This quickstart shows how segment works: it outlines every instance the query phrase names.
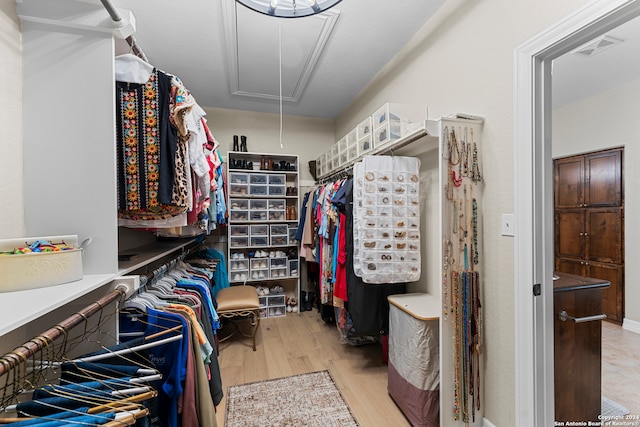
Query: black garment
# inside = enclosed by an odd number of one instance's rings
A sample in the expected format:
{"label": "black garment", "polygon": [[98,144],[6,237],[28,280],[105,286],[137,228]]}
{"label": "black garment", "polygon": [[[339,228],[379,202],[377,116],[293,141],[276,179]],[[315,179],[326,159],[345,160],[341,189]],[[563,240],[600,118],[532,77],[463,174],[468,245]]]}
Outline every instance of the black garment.
{"label": "black garment", "polygon": [[381,335],[387,335],[389,326],[389,304],[386,296],[397,294],[402,294],[406,292],[406,284],[365,284],[360,277],[355,275],[353,265],[353,179],[349,179],[344,185],[346,194],[346,249],[347,290],[348,300],[346,305],[353,323],[353,327],[350,332],[350,336]]}
{"label": "black garment", "polygon": [[[116,81],[116,118],[118,173],[118,204],[120,211],[127,208],[126,190],[128,186],[126,169],[128,166],[125,154],[128,148],[127,143],[127,136],[134,136],[138,153],[137,172],[140,198],[139,205],[141,209],[147,209],[147,189],[146,174],[150,167],[155,167],[159,174],[157,200],[160,204],[171,204],[175,171],[175,159],[178,143],[177,129],[170,124],[171,77],[159,70],[154,69],[149,81],[141,84]],[[145,149],[145,129],[148,125],[145,108],[145,102],[157,102],[155,110],[157,123],[157,129],[159,133],[155,136],[159,157],[159,164],[153,165],[147,164]],[[127,107],[124,100],[124,95],[135,94],[135,98],[138,105],[131,109],[137,112],[135,128],[125,129],[123,115]],[[136,135],[129,135],[130,131]]]}

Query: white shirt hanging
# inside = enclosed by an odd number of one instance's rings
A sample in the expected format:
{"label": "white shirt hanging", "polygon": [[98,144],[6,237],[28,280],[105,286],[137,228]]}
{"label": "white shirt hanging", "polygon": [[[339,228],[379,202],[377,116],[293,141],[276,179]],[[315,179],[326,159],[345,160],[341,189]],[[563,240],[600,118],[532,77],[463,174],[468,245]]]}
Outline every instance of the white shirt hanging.
{"label": "white shirt hanging", "polygon": [[154,66],[146,62],[137,56],[132,54],[124,54],[116,57],[115,60],[115,79],[118,81],[141,84],[147,82],[154,68]]}

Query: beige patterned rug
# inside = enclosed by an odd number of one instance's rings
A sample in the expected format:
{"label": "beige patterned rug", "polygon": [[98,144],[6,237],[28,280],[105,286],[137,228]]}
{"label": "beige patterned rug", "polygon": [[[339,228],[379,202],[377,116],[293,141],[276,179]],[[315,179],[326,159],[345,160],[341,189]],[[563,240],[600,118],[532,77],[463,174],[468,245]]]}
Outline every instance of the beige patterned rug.
{"label": "beige patterned rug", "polygon": [[331,427],[355,427],[359,426],[328,371],[327,370],[316,372],[228,387],[226,399],[225,427],[256,426],[282,427],[286,426]]}

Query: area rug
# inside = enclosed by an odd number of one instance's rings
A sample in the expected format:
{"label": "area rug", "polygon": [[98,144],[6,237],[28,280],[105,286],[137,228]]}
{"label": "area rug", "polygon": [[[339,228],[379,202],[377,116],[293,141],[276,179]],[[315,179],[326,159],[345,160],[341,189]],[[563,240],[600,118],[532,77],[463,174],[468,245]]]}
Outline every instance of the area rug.
{"label": "area rug", "polygon": [[604,417],[609,417],[610,420],[617,416],[621,416],[629,414],[629,410],[625,407],[607,398],[608,397],[601,396],[601,415]]}
{"label": "area rug", "polygon": [[225,427],[257,426],[282,427],[306,426],[311,427],[357,427],[358,424],[328,371],[324,370],[316,372],[257,382],[228,387],[226,399]]}

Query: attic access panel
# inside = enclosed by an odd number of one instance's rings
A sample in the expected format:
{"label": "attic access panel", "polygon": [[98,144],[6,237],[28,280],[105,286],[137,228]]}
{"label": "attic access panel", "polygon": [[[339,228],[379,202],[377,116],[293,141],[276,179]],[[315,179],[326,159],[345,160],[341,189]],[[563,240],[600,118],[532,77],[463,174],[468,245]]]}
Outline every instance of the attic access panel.
{"label": "attic access panel", "polygon": [[259,14],[229,0],[229,11],[226,15],[227,50],[231,95],[268,99],[279,99],[280,83],[280,61],[279,33],[281,30],[282,52],[282,89],[283,101],[298,102],[320,58],[339,15],[338,11],[332,10],[316,15],[298,19],[276,18]]}

